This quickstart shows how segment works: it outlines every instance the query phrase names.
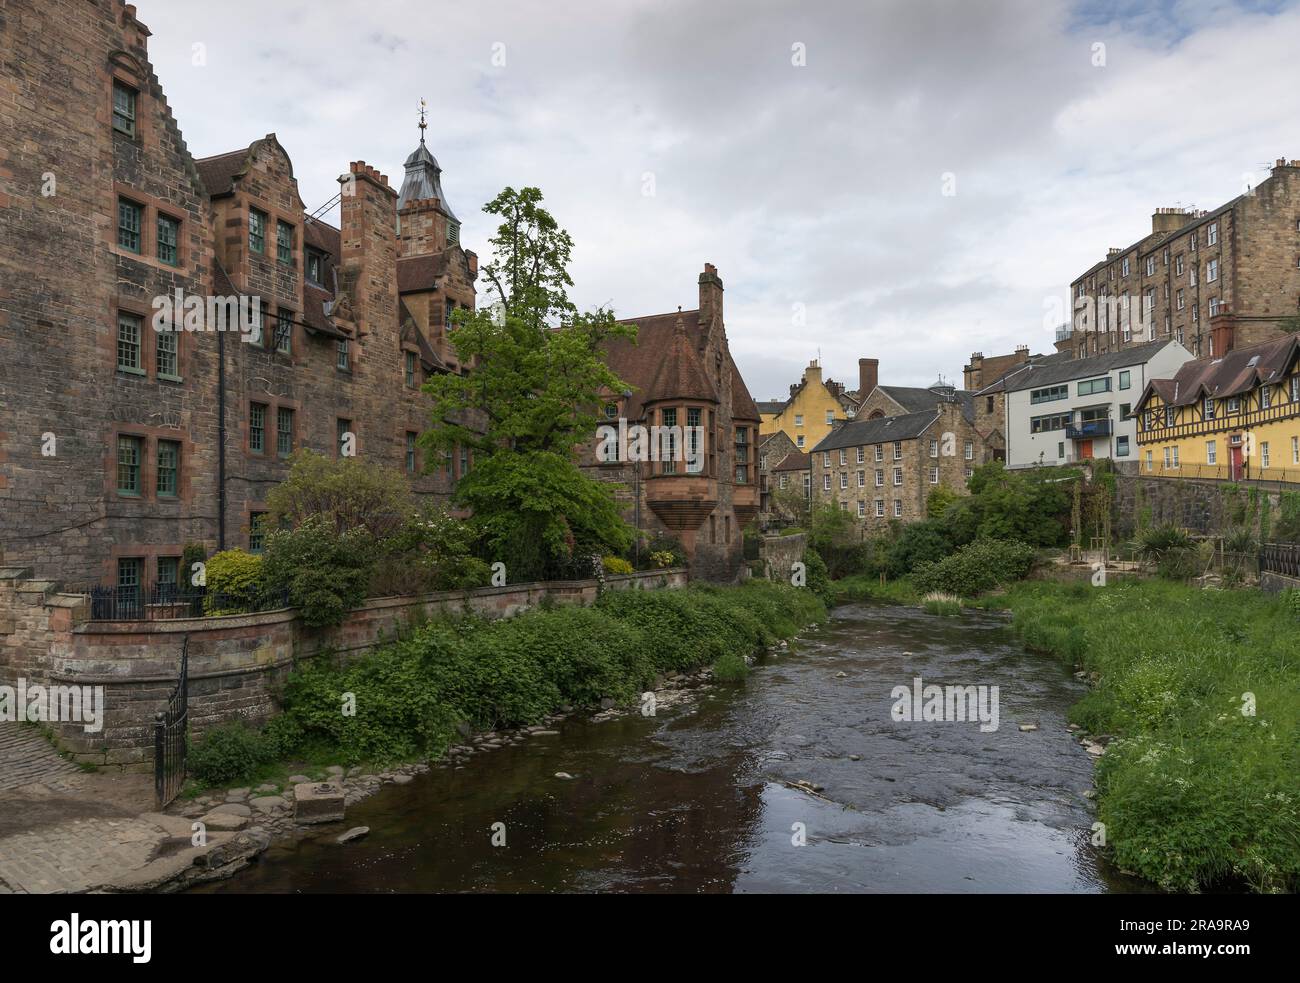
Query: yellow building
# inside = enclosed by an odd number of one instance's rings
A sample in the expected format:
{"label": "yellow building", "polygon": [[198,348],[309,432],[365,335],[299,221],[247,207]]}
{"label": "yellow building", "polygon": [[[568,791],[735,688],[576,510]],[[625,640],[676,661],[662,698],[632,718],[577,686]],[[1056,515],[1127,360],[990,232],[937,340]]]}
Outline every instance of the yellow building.
{"label": "yellow building", "polygon": [[1186,362],[1173,378],[1152,380],[1133,409],[1138,421],[1139,468],[1141,474],[1174,477],[1272,481],[1300,483],[1300,337],[1293,335],[1272,342],[1231,351],[1220,358]]}
{"label": "yellow building", "polygon": [[791,386],[789,399],[784,402],[764,402],[758,404],[761,417],[760,436],[783,432],[793,441],[798,449],[807,452],[830,432],[834,421],[852,420],[855,401],[846,393],[844,385],[833,380],[822,381],[822,370],[817,360],[812,360],[804,372],[800,383]]}

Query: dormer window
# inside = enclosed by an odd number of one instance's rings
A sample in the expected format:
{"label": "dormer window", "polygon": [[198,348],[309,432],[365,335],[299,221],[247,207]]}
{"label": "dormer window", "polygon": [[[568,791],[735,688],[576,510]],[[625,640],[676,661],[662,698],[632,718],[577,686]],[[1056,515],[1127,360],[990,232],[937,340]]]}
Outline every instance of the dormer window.
{"label": "dormer window", "polygon": [[306,271],[307,279],[313,283],[323,286],[324,267],[324,263],[322,255],[314,251],[308,251],[306,259]]}
{"label": "dormer window", "polygon": [[114,130],[130,137],[134,137],[136,133],[136,118],[138,95],[137,91],[121,82],[115,80],[113,84],[113,109],[112,124]]}

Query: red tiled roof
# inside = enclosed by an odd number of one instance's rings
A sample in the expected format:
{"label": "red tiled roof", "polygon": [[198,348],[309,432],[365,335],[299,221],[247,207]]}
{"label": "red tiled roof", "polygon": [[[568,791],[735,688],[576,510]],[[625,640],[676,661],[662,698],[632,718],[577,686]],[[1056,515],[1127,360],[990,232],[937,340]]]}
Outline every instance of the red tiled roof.
{"label": "red tiled roof", "polygon": [[734,361],[728,352],[728,361],[731,373],[732,399],[732,411],[733,419],[747,422],[760,423],[761,416],[757,406],[752,398]]}

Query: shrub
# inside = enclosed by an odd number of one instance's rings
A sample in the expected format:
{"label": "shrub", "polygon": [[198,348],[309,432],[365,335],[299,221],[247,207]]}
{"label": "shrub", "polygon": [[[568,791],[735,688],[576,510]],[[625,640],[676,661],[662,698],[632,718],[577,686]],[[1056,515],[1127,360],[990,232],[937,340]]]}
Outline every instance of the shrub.
{"label": "shrub", "polygon": [[215,554],[206,564],[207,595],[205,599],[205,613],[212,615],[240,613],[257,607],[265,592],[265,583],[262,557],[236,548]]}
{"label": "shrub", "polygon": [[939,561],[953,552],[953,544],[943,523],[937,520],[928,520],[907,525],[888,550],[887,569],[889,576],[896,578],[907,575],[920,564]]}
{"label": "shrub", "polygon": [[606,573],[612,575],[621,575],[630,574],[634,572],[632,565],[630,562],[622,558],[613,556],[604,556],[602,559],[602,565]]}
{"label": "shrub", "polygon": [[911,578],[916,589],[921,592],[941,592],[963,596],[972,596],[1026,577],[1034,564],[1034,549],[1022,542],[982,539],[962,547],[954,554],[940,561],[921,564],[914,570]]}
{"label": "shrub", "polygon": [[827,567],[820,554],[812,549],[806,549],[801,558],[805,566],[806,582],[805,587],[823,602],[828,607],[833,605],[835,598],[835,592],[833,588]]}
{"label": "shrub", "polygon": [[270,759],[266,743],[259,733],[242,724],[235,723],[221,726],[208,730],[200,740],[190,746],[187,755],[187,769],[194,778],[207,785],[228,785],[253,777],[259,767]]}
{"label": "shrub", "polygon": [[749,667],[744,658],[736,653],[726,653],[718,658],[713,665],[713,679],[719,682],[739,682],[746,678],[749,671]]}
{"label": "shrub", "polygon": [[441,506],[426,506],[408,513],[397,531],[375,545],[377,555],[369,586],[369,596],[386,596],[467,589],[489,584],[491,572],[487,564],[472,554],[473,539],[470,527]]}
{"label": "shrub", "polygon": [[1140,532],[1135,544],[1140,554],[1147,558],[1156,559],[1162,554],[1172,549],[1182,549],[1191,545],[1191,539],[1185,531],[1174,524],[1168,523],[1144,529]]}
{"label": "shrub", "polygon": [[649,555],[651,565],[656,568],[666,568],[677,564],[677,559],[674,553],[669,550],[652,551]]}
{"label": "shrub", "polygon": [[409,484],[399,471],[380,467],[356,457],[330,457],[303,448],[291,455],[289,476],[267,494],[268,527],[297,527],[312,517],[321,517],[340,534],[356,528],[364,528],[376,539],[386,538],[400,528],[411,504]]}
{"label": "shrub", "polygon": [[264,574],[267,582],[273,589],[287,589],[291,604],[298,609],[305,624],[315,628],[337,625],[343,621],[348,611],[364,602],[374,554],[374,542],[366,530],[359,527],[341,533],[323,516],[308,516],[296,529],[271,532],[266,538]]}

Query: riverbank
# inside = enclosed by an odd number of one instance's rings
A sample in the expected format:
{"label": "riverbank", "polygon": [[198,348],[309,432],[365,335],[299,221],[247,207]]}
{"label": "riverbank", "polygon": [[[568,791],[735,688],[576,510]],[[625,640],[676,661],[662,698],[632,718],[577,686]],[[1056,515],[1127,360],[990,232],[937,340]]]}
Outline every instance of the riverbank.
{"label": "riverbank", "polygon": [[[1116,865],[1171,891],[1245,890],[1283,893],[1300,887],[1300,648],[1295,642],[1300,616],[1290,599],[1247,590],[1207,591],[1158,579],[1094,587],[1088,582],[1027,581],[964,604],[1011,613],[1013,630],[1030,648],[1059,657],[1091,684],[1091,692],[1070,710],[1080,740],[1097,758],[1097,802],[1108,854]],[[881,584],[864,577],[837,582],[842,598],[919,605],[921,598],[906,579]]]}

